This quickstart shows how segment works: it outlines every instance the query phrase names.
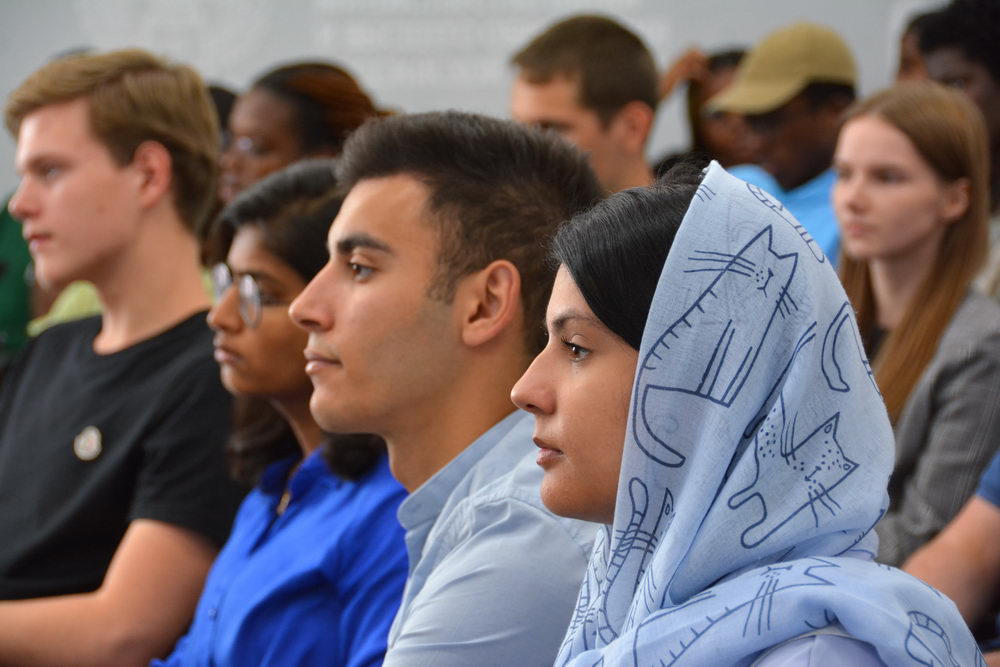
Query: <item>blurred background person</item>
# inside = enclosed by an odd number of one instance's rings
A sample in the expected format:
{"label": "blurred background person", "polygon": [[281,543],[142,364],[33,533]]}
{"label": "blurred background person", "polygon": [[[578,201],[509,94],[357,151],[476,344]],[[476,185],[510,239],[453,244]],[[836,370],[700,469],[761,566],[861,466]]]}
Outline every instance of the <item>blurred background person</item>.
{"label": "blurred background person", "polygon": [[965,96],[933,83],[909,83],[876,94],[851,110],[838,142],[835,158],[837,177],[833,198],[843,236],[841,275],[847,295],[858,314],[860,334],[893,424],[896,440],[896,461],[889,487],[891,506],[876,528],[880,538],[879,561],[896,565],[941,530],[973,492],[980,474],[1000,444],[1000,307],[971,286],[985,256],[989,193],[986,131],[980,113]]}
{"label": "blurred background person", "polygon": [[918,81],[927,79],[927,72],[919,46],[921,31],[930,14],[926,13],[913,16],[907,23],[901,35],[899,47],[899,59],[896,76],[896,82],[911,81]]}
{"label": "blurred background person", "polygon": [[383,442],[373,435],[336,436],[323,433],[308,410],[312,386],[305,372],[303,356],[308,334],[291,323],[286,307],[328,260],[325,235],[343,200],[336,194],[332,160],[311,160],[269,176],[237,196],[217,219],[211,239],[217,300],[207,319],[215,334],[215,353],[224,386],[237,397],[238,408],[228,451],[235,471],[244,481],[257,485],[241,506],[231,534],[210,571],[191,627],[164,665],[239,664],[325,664],[355,667],[381,664],[389,628],[400,602],[407,571],[407,557],[396,511],[406,492],[390,475]]}
{"label": "blurred background person", "polygon": [[990,0],[955,0],[940,11],[932,13],[921,22],[919,45],[925,62],[928,76],[935,81],[962,90],[976,103],[985,118],[990,151],[991,218],[989,228],[991,251],[987,261],[977,279],[977,286],[988,294],[1000,298],[1000,42],[996,39],[1000,31],[1000,3]]}
{"label": "blurred background person", "polygon": [[731,170],[734,175],[775,195],[810,234],[828,258],[835,261],[838,253],[839,234],[830,197],[835,178],[831,164],[844,111],[854,101],[857,73],[851,52],[841,37],[827,27],[801,22],[774,31],[757,44],[742,62],[732,85],[709,102],[709,109],[739,113],[745,117],[753,141],[754,165]]}
{"label": "blurred background person", "polygon": [[653,179],[653,171],[645,155],[658,101],[656,65],[648,48],[636,34],[610,18],[602,16],[581,15],[559,21],[534,38],[510,58],[517,72],[510,94],[511,117],[516,121],[554,130],[586,154],[595,173],[606,191],[613,192],[631,187],[649,185]]}
{"label": "blurred background person", "polygon": [[734,49],[707,54],[698,49],[690,49],[668,67],[660,79],[659,91],[661,102],[671,95],[678,85],[686,82],[686,116],[691,138],[690,146],[687,150],[664,157],[654,166],[657,174],[665,173],[679,158],[687,153],[698,153],[704,158],[717,160],[725,167],[750,163],[754,157],[745,122],[739,114],[722,111],[712,111],[706,107],[708,100],[725,90],[732,82],[737,69],[746,52],[742,49]]}
{"label": "blurred background person", "polygon": [[[27,335],[36,336],[53,325],[79,319],[100,313],[101,306],[97,291],[92,283],[85,281],[76,281],[60,290],[47,290],[35,281],[32,296],[32,319],[26,324]],[[208,92],[219,122],[220,134],[220,155],[227,145],[226,130],[229,115],[236,98],[235,94],[223,87],[216,85],[209,85]],[[195,231],[199,241],[203,241],[207,230],[205,228],[211,217],[206,217],[206,224],[200,225]],[[206,291],[211,292],[210,285],[206,272],[204,279]],[[212,209],[218,209],[220,202],[216,202]]]}
{"label": "blurred background person", "polygon": [[228,203],[236,194],[265,176],[305,157],[335,156],[339,153],[347,136],[369,118],[383,115],[353,77],[339,66],[321,62],[304,62],[283,66],[265,73],[253,83],[248,91],[238,97],[229,117],[227,150],[222,154],[219,196],[223,203]]}
{"label": "blurred background person", "polygon": [[6,125],[17,140],[17,163],[22,180],[10,203],[11,214],[21,220],[39,282],[57,290],[76,280],[94,284],[103,307],[101,315],[62,324],[32,339],[11,366],[0,390],[0,617],[0,662],[7,664],[144,664],[170,647],[189,622],[205,579],[245,491],[227,477],[222,445],[229,434],[231,398],[220,383],[205,315],[211,302],[200,278],[199,245],[195,232],[214,206],[219,144],[218,124],[202,79],[192,68],[133,49],[58,59],[38,70],[9,95],[5,109]]}

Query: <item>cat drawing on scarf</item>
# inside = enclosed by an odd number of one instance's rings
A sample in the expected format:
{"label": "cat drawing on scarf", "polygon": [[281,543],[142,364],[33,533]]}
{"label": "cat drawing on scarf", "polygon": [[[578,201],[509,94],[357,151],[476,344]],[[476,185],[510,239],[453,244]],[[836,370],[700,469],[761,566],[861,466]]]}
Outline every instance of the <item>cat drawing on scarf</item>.
{"label": "cat drawing on scarf", "polygon": [[795,431],[797,416],[788,420],[783,395],[778,400],[754,436],[753,442],[755,471],[751,483],[730,497],[727,505],[735,511],[755,499],[761,515],[742,532],[741,543],[747,549],[754,548],[797,517],[818,529],[824,516],[835,516],[841,507],[831,492],[859,466],[847,457],[836,438],[840,414],[836,413],[797,443]]}
{"label": "cat drawing on scarf", "polygon": [[[693,304],[658,339],[644,358],[636,382],[633,433],[638,446],[653,460],[670,467],[682,466],[686,456],[670,443],[677,420],[659,415],[652,408],[664,400],[663,392],[677,392],[676,402],[686,397],[710,401],[727,409],[740,393],[758,361],[775,318],[788,316],[798,306],[787,291],[797,268],[797,253],[779,254],[772,248],[772,228],[768,226],[758,233],[736,254],[711,251],[696,251],[685,274],[715,273],[714,277]],[[684,414],[683,405],[678,405],[677,414]]]}

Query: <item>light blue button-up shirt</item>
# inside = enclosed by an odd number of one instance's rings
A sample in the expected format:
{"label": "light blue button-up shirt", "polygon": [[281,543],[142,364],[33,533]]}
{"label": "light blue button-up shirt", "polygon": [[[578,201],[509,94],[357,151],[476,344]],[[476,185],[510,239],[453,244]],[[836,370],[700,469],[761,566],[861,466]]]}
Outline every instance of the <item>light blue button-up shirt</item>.
{"label": "light blue button-up shirt", "polygon": [[741,165],[726,169],[733,175],[764,190],[778,199],[809,233],[830,260],[832,265],[836,266],[839,252],[840,234],[831,198],[836,176],[834,169],[829,169],[796,188],[787,191],[783,190],[769,173],[755,165]]}
{"label": "light blue button-up shirt", "polygon": [[400,505],[398,517],[405,530],[410,568],[403,601],[390,632],[385,667],[497,665],[552,665],[566,630],[589,557],[597,525],[557,517],[544,508],[539,494],[542,472],[535,462],[537,450],[531,441],[534,421],[530,415],[517,410],[491,428],[412,494]]}

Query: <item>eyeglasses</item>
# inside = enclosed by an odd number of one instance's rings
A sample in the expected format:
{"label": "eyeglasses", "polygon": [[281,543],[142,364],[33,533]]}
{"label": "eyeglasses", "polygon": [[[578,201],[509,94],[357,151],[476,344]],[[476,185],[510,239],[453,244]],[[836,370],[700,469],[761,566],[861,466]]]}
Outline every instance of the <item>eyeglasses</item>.
{"label": "eyeglasses", "polygon": [[[259,326],[262,317],[263,301],[260,287],[254,278],[248,274],[243,274],[238,281],[239,312],[244,323],[248,328],[255,328]],[[216,301],[220,301],[228,290],[233,284],[233,276],[227,264],[219,263],[212,267],[211,274]],[[269,301],[268,305],[272,305]]]}

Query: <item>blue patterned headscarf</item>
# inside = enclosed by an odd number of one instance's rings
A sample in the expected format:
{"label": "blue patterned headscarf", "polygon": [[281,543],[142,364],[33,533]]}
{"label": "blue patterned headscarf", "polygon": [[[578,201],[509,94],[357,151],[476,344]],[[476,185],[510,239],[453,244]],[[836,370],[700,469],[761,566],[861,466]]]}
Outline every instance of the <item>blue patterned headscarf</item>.
{"label": "blue patterned headscarf", "polygon": [[712,164],[697,190],[666,260],[643,334],[622,463],[614,524],[600,534],[557,665],[743,665],[785,641],[830,627],[873,646],[888,665],[982,665],[978,649],[952,602],[906,573],[872,562],[878,539],[872,529],[888,506],[887,485],[894,458],[893,432],[863,349],[851,306],[828,260],[809,235],[776,200]]}

